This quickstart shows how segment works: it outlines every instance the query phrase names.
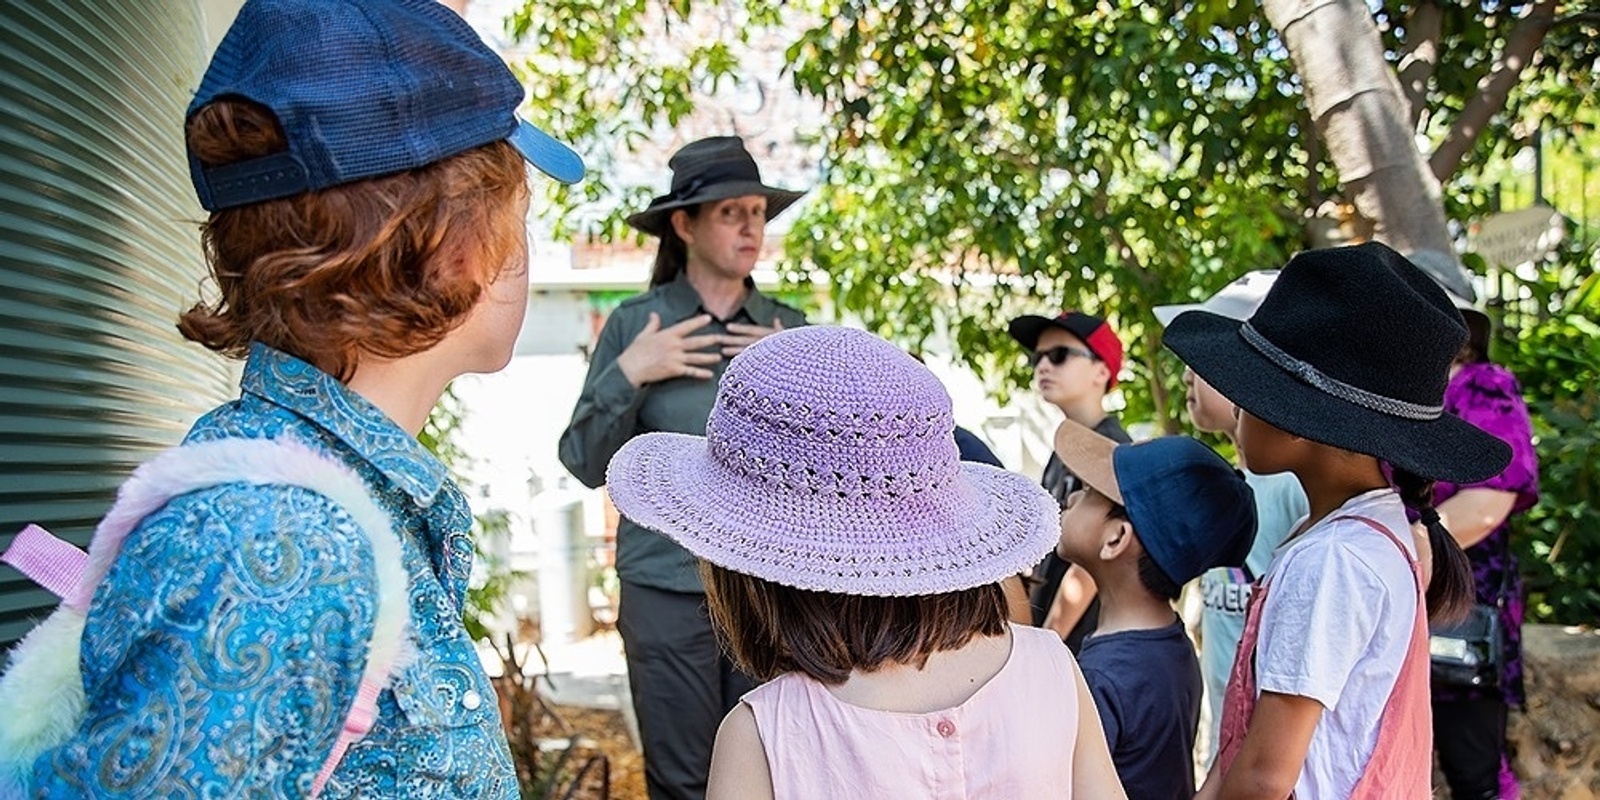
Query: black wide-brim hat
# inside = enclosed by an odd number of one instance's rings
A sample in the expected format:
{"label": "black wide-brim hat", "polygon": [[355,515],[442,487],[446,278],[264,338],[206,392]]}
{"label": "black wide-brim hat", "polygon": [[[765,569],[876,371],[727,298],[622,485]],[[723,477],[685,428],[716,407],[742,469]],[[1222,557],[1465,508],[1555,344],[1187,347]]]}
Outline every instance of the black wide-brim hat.
{"label": "black wide-brim hat", "polygon": [[1345,450],[1370,455],[1420,476],[1463,484],[1477,483],[1500,473],[1512,458],[1510,448],[1496,437],[1442,409],[1450,365],[1467,337],[1467,327],[1449,297],[1429,276],[1383,244],[1371,243],[1303,252],[1291,259],[1254,315],[1244,322],[1203,311],[1182,312],[1166,329],[1162,340],[1195,372],[1240,408],[1285,432]]}
{"label": "black wide-brim hat", "polygon": [[673,173],[670,193],[654,199],[646,209],[628,217],[625,222],[639,230],[658,237],[669,231],[671,212],[677,209],[720,200],[755,195],[767,198],[766,219],[770,221],[804,195],[804,191],[793,191],[768,186],[762,183],[758,166],[738,136],[706,138],[687,144],[671,157],[668,164]]}

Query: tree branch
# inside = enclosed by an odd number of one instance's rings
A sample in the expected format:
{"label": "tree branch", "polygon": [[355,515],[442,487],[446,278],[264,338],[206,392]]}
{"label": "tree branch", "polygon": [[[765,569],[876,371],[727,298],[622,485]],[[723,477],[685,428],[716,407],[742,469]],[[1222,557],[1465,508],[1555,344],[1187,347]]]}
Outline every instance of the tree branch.
{"label": "tree branch", "polygon": [[1488,73],[1477,83],[1478,93],[1469,100],[1447,135],[1429,159],[1429,168],[1441,183],[1455,173],[1464,157],[1493,116],[1503,109],[1511,91],[1519,81],[1521,73],[1533,58],[1555,20],[1558,0],[1535,0],[1528,12],[1509,33],[1502,53]]}
{"label": "tree branch", "polygon": [[1554,27],[1563,27],[1567,25],[1583,22],[1600,22],[1600,11],[1583,11],[1572,13],[1555,21]]}
{"label": "tree branch", "polygon": [[1097,189],[1093,205],[1099,218],[1109,232],[1112,244],[1117,256],[1128,270],[1132,273],[1147,290],[1153,289],[1155,284],[1153,276],[1140,260],[1118,224],[1106,221],[1108,216],[1108,195],[1106,187],[1104,183]]}
{"label": "tree branch", "polygon": [[1430,0],[1424,0],[1415,5],[1407,17],[1405,25],[1406,39],[1399,63],[1398,76],[1408,108],[1409,119],[1413,130],[1417,130],[1426,108],[1427,85],[1437,67],[1442,26],[1442,13],[1438,5]]}

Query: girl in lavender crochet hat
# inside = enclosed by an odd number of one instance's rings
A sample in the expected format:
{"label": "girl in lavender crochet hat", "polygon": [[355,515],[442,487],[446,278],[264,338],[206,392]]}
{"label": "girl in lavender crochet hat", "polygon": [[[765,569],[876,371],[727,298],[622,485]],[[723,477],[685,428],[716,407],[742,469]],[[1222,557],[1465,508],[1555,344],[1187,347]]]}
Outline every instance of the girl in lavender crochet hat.
{"label": "girl in lavender crochet hat", "polygon": [[1000,581],[1032,566],[1057,540],[1059,511],[1052,498],[1019,474],[958,460],[950,398],[929,370],[886,341],[864,332],[835,326],[783,331],[753,345],[732,361],[719,387],[705,437],[656,432],[632,439],[611,461],[607,483],[620,512],[671,538],[699,557],[714,627],[742,669],[768,683],[745,695],[718,731],[707,798],[930,797],[1001,798],[1052,796],[1122,798],[1097,713],[1073,658],[1054,634],[1008,623]]}

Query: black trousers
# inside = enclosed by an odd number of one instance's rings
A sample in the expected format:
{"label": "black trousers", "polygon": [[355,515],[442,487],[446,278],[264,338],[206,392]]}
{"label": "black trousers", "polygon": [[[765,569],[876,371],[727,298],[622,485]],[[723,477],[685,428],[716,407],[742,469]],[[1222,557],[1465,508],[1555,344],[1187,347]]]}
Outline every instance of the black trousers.
{"label": "black trousers", "polygon": [[1500,767],[1506,744],[1507,706],[1497,699],[1482,700],[1436,701],[1432,703],[1435,748],[1453,800],[1498,800],[1500,791],[1499,778]]}
{"label": "black trousers", "polygon": [[642,740],[647,786],[651,800],[703,800],[715,736],[723,717],[755,683],[736,669],[717,643],[705,607],[704,595],[677,593],[625,582],[621,584],[617,626],[623,641],[632,697]]}

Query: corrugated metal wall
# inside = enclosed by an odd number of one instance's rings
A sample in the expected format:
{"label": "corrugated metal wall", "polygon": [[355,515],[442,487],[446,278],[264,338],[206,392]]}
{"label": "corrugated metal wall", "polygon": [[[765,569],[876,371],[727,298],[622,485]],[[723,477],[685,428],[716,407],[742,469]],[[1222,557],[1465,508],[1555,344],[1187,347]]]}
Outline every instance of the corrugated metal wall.
{"label": "corrugated metal wall", "polygon": [[[155,451],[177,441],[198,414],[233,393],[234,366],[176,335],[175,315],[195,300],[203,270],[195,225],[202,213],[192,196],[181,139],[182,115],[205,62],[203,22],[197,0],[6,0],[0,3],[0,548],[30,520],[83,544],[127,472]],[[18,638],[54,603],[52,597],[0,565],[0,650]]]}

